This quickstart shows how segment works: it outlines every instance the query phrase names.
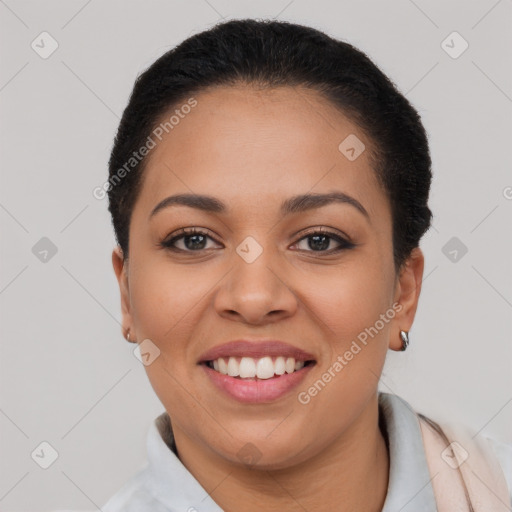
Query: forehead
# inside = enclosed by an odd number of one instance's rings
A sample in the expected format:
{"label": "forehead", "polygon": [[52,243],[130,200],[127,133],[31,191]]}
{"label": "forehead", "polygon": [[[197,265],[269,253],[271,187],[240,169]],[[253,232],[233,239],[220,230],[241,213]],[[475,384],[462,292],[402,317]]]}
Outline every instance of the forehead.
{"label": "forehead", "polygon": [[[379,206],[386,207],[384,194],[377,182],[369,160],[372,143],[357,125],[316,92],[305,88],[289,87],[263,89],[252,86],[215,87],[193,96],[197,104],[191,109],[181,109],[178,104],[160,118],[163,124],[178,110],[172,125],[168,125],[160,140],[154,137],[156,146],[148,156],[139,203],[146,210],[171,193],[188,192],[212,194],[231,204],[250,205],[262,205],[266,200],[278,203],[275,199],[310,192],[323,192],[336,189],[359,197],[369,211]],[[366,147],[357,158],[347,158],[346,149],[354,144],[357,152]]]}

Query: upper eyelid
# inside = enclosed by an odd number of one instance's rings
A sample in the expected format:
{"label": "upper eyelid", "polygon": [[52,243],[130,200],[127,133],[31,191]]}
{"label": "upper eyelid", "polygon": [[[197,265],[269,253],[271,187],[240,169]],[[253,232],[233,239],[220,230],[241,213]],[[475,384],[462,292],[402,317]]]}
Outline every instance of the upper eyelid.
{"label": "upper eyelid", "polygon": [[[331,236],[335,236],[343,239],[348,242],[351,242],[351,238],[346,234],[342,231],[338,229],[327,227],[323,227],[310,228],[305,232],[300,235],[299,241],[306,237],[319,233],[325,234]],[[294,234],[294,237],[299,235],[300,231]]]}

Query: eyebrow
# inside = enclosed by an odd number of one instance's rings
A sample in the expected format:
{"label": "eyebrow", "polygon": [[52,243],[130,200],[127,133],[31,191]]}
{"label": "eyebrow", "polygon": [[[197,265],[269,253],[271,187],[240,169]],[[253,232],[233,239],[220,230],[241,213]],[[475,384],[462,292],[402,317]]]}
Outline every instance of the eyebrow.
{"label": "eyebrow", "polygon": [[[370,221],[370,217],[367,211],[359,201],[352,197],[342,192],[331,192],[320,194],[305,194],[294,196],[284,201],[281,205],[280,211],[282,216],[306,211],[323,207],[330,204],[337,203],[352,205]],[[179,194],[165,198],[156,205],[151,212],[149,218],[153,217],[156,213],[166,208],[173,206],[185,206],[212,213],[228,213],[229,209],[226,204],[213,196],[196,194]]]}

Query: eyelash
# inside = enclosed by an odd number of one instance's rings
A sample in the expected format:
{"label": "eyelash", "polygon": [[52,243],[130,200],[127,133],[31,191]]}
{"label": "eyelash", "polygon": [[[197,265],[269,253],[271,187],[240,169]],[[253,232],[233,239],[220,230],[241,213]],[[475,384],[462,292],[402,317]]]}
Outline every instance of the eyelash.
{"label": "eyelash", "polygon": [[[308,238],[318,235],[327,236],[340,244],[338,248],[325,251],[302,250],[300,251],[307,252],[316,253],[324,255],[331,255],[345,250],[354,248],[357,244],[350,242],[341,236],[324,228],[316,228],[303,235],[294,245]],[[174,245],[177,241],[190,236],[201,235],[208,237],[218,243],[209,233],[208,231],[195,228],[182,228],[176,235],[171,238],[164,240],[157,245],[167,250],[178,253],[199,253],[208,249],[193,250],[181,249],[174,247]]]}

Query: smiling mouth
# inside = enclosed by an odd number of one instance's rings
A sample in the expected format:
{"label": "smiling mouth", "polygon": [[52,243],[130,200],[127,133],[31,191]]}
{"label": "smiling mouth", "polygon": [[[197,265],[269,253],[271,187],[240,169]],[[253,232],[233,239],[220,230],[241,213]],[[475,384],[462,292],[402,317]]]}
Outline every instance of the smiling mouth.
{"label": "smiling mouth", "polygon": [[291,374],[300,371],[302,368],[316,364],[314,360],[301,361],[291,357],[279,356],[275,357],[267,356],[261,358],[245,357],[221,357],[214,360],[206,361],[201,363],[221,374],[242,380],[250,380],[254,381],[272,379],[287,374]]}

